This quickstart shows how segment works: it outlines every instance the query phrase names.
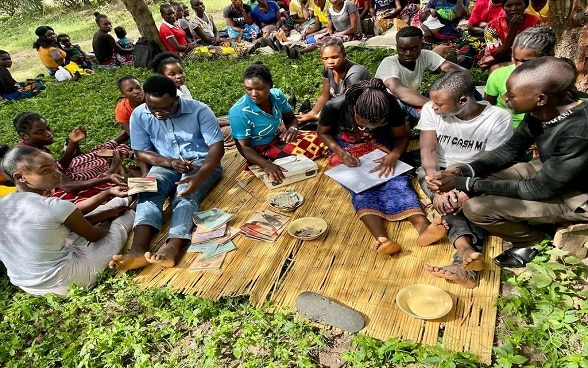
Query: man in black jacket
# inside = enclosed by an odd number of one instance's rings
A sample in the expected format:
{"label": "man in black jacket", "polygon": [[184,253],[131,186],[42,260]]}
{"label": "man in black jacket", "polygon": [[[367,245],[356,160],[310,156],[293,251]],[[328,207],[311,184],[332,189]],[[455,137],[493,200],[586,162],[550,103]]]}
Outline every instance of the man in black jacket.
{"label": "man in black jacket", "polygon": [[[536,255],[537,251],[531,247],[546,238],[540,229],[532,225],[559,222],[588,222],[588,123],[588,100],[577,99],[573,91],[576,72],[566,61],[552,57],[542,57],[522,64],[512,73],[507,82],[507,92],[503,97],[508,107],[515,113],[526,113],[524,120],[506,143],[473,162],[459,167],[455,170],[434,173],[427,178],[429,187],[433,192],[443,193],[455,188],[476,195],[464,204],[464,214],[475,224],[511,243],[513,247],[495,258],[494,262],[503,267],[522,267]],[[524,163],[516,163],[515,159],[536,142],[540,157]]]}

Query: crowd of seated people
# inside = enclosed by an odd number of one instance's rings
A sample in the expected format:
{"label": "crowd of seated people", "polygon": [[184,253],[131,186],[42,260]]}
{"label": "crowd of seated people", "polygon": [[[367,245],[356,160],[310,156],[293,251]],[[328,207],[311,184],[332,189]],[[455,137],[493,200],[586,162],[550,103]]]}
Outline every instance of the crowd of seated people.
{"label": "crowd of seated people", "polygon": [[[302,153],[313,160],[329,154],[328,165],[358,166],[360,156],[379,148],[387,154],[376,161],[378,176],[390,176],[406,153],[410,119],[421,132],[417,163],[419,183],[439,216],[432,222],[427,219],[409,177],[405,173],[360,194],[350,192],[351,204],[373,238],[373,247],[378,253],[392,255],[402,251],[402,245],[386,232],[385,222],[408,220],[418,232],[417,245],[430,246],[447,236],[456,251],[453,262],[445,266],[425,265],[426,272],[470,288],[476,287],[478,274],[486,267],[482,246],[486,234],[497,235],[514,246],[493,259],[501,267],[524,267],[538,253],[534,246],[549,236],[535,224],[559,222],[588,222],[588,190],[583,179],[588,169],[587,99],[574,88],[576,69],[566,60],[554,58],[555,34],[547,27],[536,27],[545,20],[524,12],[529,6],[540,14],[547,4],[523,0],[479,1],[486,9],[473,8],[477,17],[467,27],[490,40],[481,66],[496,67],[485,86],[485,100],[478,98],[472,77],[468,70],[423,47],[430,38],[444,39],[467,10],[467,0],[430,1],[420,14],[425,29],[409,25],[396,32],[397,55],[383,58],[373,79],[366,68],[347,59],[343,41],[361,33],[359,6],[349,1],[291,0],[289,14],[272,1],[260,1],[253,9],[239,0],[232,0],[223,13],[227,21],[227,36],[237,41],[256,40],[267,26],[281,28],[286,14],[298,24],[305,41],[312,37],[323,65],[321,95],[310,110],[296,115],[286,95],[275,84],[270,68],[256,60],[243,71],[243,94],[230,109],[228,118],[236,148],[248,165],[258,165],[275,183],[284,180],[284,168],[274,163],[275,159]],[[117,86],[122,96],[113,111],[121,130],[119,136],[82,154],[79,144],[88,134],[81,125],[70,131],[62,154],[56,160],[47,147],[54,142],[51,126],[40,113],[22,112],[12,122],[21,143],[12,148],[0,145],[0,220],[6,228],[0,241],[0,260],[6,265],[11,282],[28,292],[66,294],[73,283],[86,287],[96,283],[96,274],[106,267],[127,270],[154,264],[174,268],[191,237],[192,215],[222,175],[223,139],[220,123],[210,108],[193,96],[185,85],[184,60],[197,45],[215,45],[222,41],[219,32],[201,0],[192,0],[193,18],[182,3],[164,4],[159,7],[164,21],[160,33],[168,51],[157,55],[150,66],[155,74],[143,82],[132,76],[120,77]],[[58,37],[50,26],[37,27],[35,48],[50,75],[72,62],[81,67],[91,57],[65,35]],[[109,34],[112,26],[107,16],[97,13],[93,50],[98,68],[109,68],[129,63],[133,45],[123,28],[117,31],[118,42]],[[122,161],[134,154],[138,167],[134,174],[156,179],[159,192],[137,194],[136,207],[130,208]],[[26,94],[26,85],[15,82],[8,71],[12,63],[8,52],[0,51],[0,85],[3,98]],[[164,200],[171,195],[173,209],[169,234],[159,251],[148,251],[153,235],[162,229]],[[411,2],[392,2],[379,8],[368,0],[362,4],[386,19],[398,17]],[[421,90],[424,71],[442,72],[427,92]],[[31,231],[23,232],[22,211],[43,213],[28,225]],[[131,248],[124,254],[120,252],[130,230],[136,230]]]}
{"label": "crowd of seated people", "polygon": [[[294,59],[305,53],[320,48],[325,39],[335,37],[344,42],[368,38],[396,26],[396,30],[409,26],[420,28],[424,42],[421,47],[435,52],[458,65],[468,68],[475,66],[493,72],[496,68],[510,64],[512,44],[515,36],[530,27],[549,24],[548,14],[549,6],[547,0],[433,0],[427,1],[405,0],[369,0],[363,1],[341,0],[298,0],[279,2],[262,0],[251,5],[240,0],[233,0],[221,11],[227,26],[224,30],[218,28],[211,14],[206,12],[203,0],[191,0],[192,15],[186,4],[175,2],[160,4],[162,21],[159,27],[159,37],[166,51],[178,54],[183,60],[196,55],[242,55],[253,52],[262,46],[269,46],[276,51],[285,51],[288,56]],[[33,45],[49,75],[53,76],[62,67],[72,75],[69,79],[58,74],[58,80],[78,79],[82,75],[90,74],[94,68],[111,68],[132,63],[134,43],[122,25],[114,28],[118,41],[109,34],[113,27],[107,16],[96,11],[94,15],[98,29],[93,36],[91,52],[84,51],[65,34],[57,35],[51,26],[40,26],[35,31],[37,38]],[[472,37],[479,37],[484,47],[480,48],[478,43],[472,43]],[[11,94],[3,87],[4,94]],[[292,29],[297,32],[290,37]]]}

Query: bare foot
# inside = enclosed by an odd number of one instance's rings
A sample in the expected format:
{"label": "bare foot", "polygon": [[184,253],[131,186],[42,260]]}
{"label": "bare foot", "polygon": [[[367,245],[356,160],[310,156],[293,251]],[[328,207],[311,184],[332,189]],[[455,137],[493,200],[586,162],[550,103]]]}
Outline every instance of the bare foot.
{"label": "bare foot", "polygon": [[147,262],[155,264],[160,264],[161,266],[170,268],[175,266],[176,260],[176,256],[178,255],[180,248],[176,246],[167,243],[155,253],[147,252],[143,255]]}
{"label": "bare foot", "polygon": [[446,221],[440,218],[436,218],[424,231],[420,233],[417,239],[417,244],[420,246],[427,246],[432,244],[436,242],[446,236],[449,227]]}
{"label": "bare foot", "polygon": [[472,248],[470,248],[461,253],[462,261],[461,267],[466,271],[482,271],[485,267],[483,257],[481,253]]}
{"label": "bare foot", "polygon": [[374,249],[379,253],[392,255],[400,252],[401,250],[401,246],[397,243],[385,237],[379,237],[377,241],[376,241],[374,245]]}
{"label": "bare foot", "polygon": [[142,177],[142,173],[141,169],[138,165],[133,163],[130,163],[125,166],[126,171],[133,177]]}
{"label": "bare foot", "polygon": [[114,254],[112,259],[109,263],[109,267],[122,271],[139,268],[149,265],[149,263],[142,254],[128,254],[124,255],[118,254]]}
{"label": "bare foot", "polygon": [[466,288],[472,289],[477,287],[478,283],[477,278],[477,274],[472,271],[466,271],[462,269],[460,265],[449,265],[441,267],[433,266],[426,264],[422,267],[432,275],[432,276],[445,279],[456,283]]}

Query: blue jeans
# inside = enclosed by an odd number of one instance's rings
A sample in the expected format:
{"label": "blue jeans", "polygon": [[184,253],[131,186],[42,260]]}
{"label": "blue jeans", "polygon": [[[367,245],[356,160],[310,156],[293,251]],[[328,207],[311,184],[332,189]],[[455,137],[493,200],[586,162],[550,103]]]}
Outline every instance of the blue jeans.
{"label": "blue jeans", "polygon": [[182,184],[178,186],[174,183],[188,176],[195,174],[200,168],[205,159],[191,161],[196,169],[191,172],[182,174],[170,168],[155,166],[151,168],[147,176],[157,178],[158,193],[138,193],[138,202],[134,224],[134,227],[141,225],[148,225],[160,231],[162,227],[163,205],[166,198],[173,195],[171,203],[172,207],[172,215],[170,224],[170,228],[167,239],[191,239],[191,232],[194,225],[192,219],[192,215],[199,210],[199,205],[217,181],[221,178],[223,169],[220,165],[203,181],[198,189],[188,197],[177,197],[176,193],[185,190],[189,184]]}

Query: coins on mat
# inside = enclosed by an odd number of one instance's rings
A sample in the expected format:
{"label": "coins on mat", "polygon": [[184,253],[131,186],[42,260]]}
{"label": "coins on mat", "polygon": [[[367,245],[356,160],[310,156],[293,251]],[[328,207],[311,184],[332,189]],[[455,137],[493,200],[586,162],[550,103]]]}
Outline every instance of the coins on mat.
{"label": "coins on mat", "polygon": [[294,190],[290,190],[271,195],[268,199],[270,206],[275,209],[288,212],[289,211],[293,211],[301,205],[304,201],[304,197],[295,191]]}

